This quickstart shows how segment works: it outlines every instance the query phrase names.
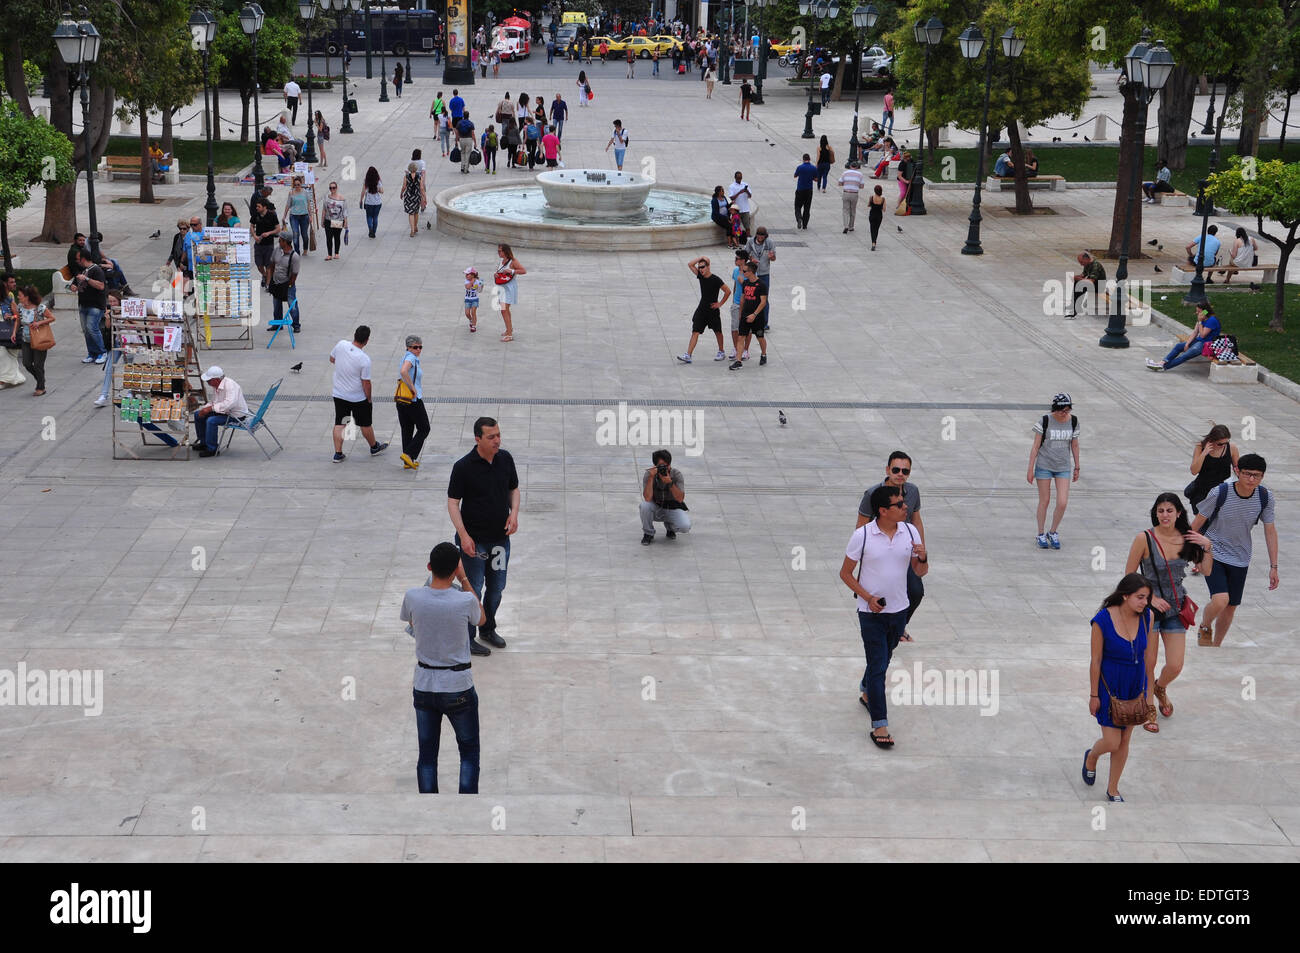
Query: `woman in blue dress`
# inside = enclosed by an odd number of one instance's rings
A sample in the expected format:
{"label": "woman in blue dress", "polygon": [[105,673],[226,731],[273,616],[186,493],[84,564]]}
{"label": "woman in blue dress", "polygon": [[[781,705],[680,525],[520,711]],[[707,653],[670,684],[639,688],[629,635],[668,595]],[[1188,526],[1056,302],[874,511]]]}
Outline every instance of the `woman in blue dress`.
{"label": "woman in blue dress", "polygon": [[1151,585],[1140,573],[1130,573],[1121,579],[1116,589],[1104,600],[1100,609],[1091,621],[1090,711],[1102,728],[1102,737],[1085,752],[1082,771],[1084,783],[1091,786],[1095,782],[1098,760],[1102,755],[1110,754],[1107,794],[1109,801],[1124,801],[1118,790],[1118,783],[1128,756],[1133,726],[1116,727],[1110,716],[1109,706],[1111,695],[1122,701],[1149,694],[1145,674],[1154,667],[1158,640],[1149,638],[1151,615],[1149,608]]}

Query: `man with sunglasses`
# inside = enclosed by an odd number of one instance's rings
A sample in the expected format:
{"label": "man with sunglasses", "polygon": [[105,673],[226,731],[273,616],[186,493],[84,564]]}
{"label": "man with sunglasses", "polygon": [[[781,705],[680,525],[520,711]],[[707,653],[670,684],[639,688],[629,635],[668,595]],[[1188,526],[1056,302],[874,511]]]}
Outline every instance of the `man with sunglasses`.
{"label": "man with sunglasses", "polygon": [[874,518],[855,530],[846,548],[839,577],[856,596],[857,611],[867,664],[860,686],[860,703],[870,712],[873,744],[882,749],[891,749],[895,743],[888,729],[885,672],[905,628],[908,607],[907,574],[910,570],[922,577],[928,572],[928,556],[919,535],[906,523],[907,509],[903,492],[887,482],[870,493],[869,506]]}
{"label": "man with sunglasses", "polygon": [[[905,513],[902,520],[914,526],[923,544],[924,540],[924,525],[919,512],[921,505],[919,489],[908,481],[912,465],[911,457],[901,450],[896,450],[890,456],[887,463],[884,480],[864,492],[859,508],[857,526],[861,527],[872,519],[870,499],[876,490],[884,486],[893,487],[902,492],[905,505]],[[919,575],[909,568],[907,576],[907,593],[909,605],[905,622],[909,622],[924,597],[924,585]],[[905,627],[899,640],[912,643],[912,638]]]}
{"label": "man with sunglasses", "polygon": [[[501,449],[501,432],[496,419],[481,416],[474,423],[475,447],[452,466],[447,493],[448,514],[456,531],[455,543],[462,549],[464,567],[474,593],[481,596],[486,618],[478,628],[479,639],[499,649],[508,644],[496,632],[496,615],[506,585],[511,536],[517,531],[520,502],[519,480],[511,453]],[[468,626],[471,654],[482,656],[491,655],[491,649],[475,640],[475,625]]]}
{"label": "man with sunglasses", "polygon": [[1202,501],[1191,528],[1207,536],[1213,544],[1214,568],[1205,576],[1211,600],[1204,610],[1198,632],[1198,646],[1220,646],[1226,636],[1242,598],[1245,582],[1252,556],[1252,533],[1255,523],[1262,522],[1270,562],[1269,591],[1278,589],[1278,537],[1274,519],[1274,498],[1261,484],[1267,465],[1262,455],[1242,454],[1234,468],[1238,476],[1235,482],[1221,484]]}

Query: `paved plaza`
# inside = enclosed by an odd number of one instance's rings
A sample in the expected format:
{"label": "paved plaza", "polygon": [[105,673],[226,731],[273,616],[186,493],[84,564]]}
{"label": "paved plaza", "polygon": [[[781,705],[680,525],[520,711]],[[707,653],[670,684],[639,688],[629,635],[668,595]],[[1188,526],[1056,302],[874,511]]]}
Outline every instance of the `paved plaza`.
{"label": "paved plaza", "polygon": [[[466,178],[438,156],[425,81],[385,104],[375,102],[378,79],[360,82],[356,134],[329,142],[330,176],[354,158],[358,181],[343,182],[353,227],[341,261],[306,258],[299,283],[303,328],[295,349],[257,330],[254,349],[203,353],[254,397],[285,378],[268,419],[286,448],[268,462],[245,437],[215,460],[113,461],[108,410],[93,409],[103,369],[84,365],[72,297],[61,297],[44,399],[27,386],[0,392],[1,668],[103,670],[102,715],[55,705],[0,707],[0,860],[627,860],[1300,861],[1300,567],[1300,424],[1293,399],[1263,385],[1211,385],[1204,365],[1156,376],[1142,362],[1168,351],[1172,333],[1154,324],[1130,328],[1129,350],[1099,349],[1104,320],[1044,315],[1044,282],[1063,279],[1079,249],[1106,247],[1113,191],[1034,193],[1056,212],[1027,221],[1001,213],[1011,194],[986,196],[982,257],[963,256],[970,191],[927,189],[928,217],[886,218],[876,253],[864,227],[841,235],[839,189],[815,195],[810,229],[794,230],[791,174],[805,149],[802,95],[773,82],[752,123],[738,120],[738,86],[718,87],[710,102],[696,80],[625,81],[621,65],[594,66],[592,109],[573,109],[562,140],[568,167],[611,167],[610,121],[620,117],[632,133],[628,165],[672,184],[713,187],[742,169],[776,244],[769,364],[728,371],[706,334],[690,366],[679,365],[699,291],[684,263],[702,252],[729,275],[728,249],[603,253],[515,249],[524,266],[513,343],[499,343],[500,317],[484,306],[474,335],[461,313],[463,269],[493,270],[494,248],[423,229],[411,239],[396,191],[413,146],[429,159],[429,196]],[[1228,424],[1243,451],[1264,454],[1277,504],[1282,587],[1270,593],[1261,531],[1242,608],[1222,648],[1190,647],[1159,735],[1137,731],[1116,806],[1079,780],[1080,755],[1099,735],[1087,708],[1089,619],[1116,582],[1157,493],[1185,485],[1193,444],[1215,421]],[[423,582],[430,546],[452,536],[445,503],[450,464],[471,449],[474,418],[493,415],[520,470],[522,507],[500,619],[509,647],[473,661],[483,734],[480,796],[418,796],[411,688],[414,649],[397,616],[404,591]],[[852,599],[837,576],[863,490],[879,481],[891,449],[913,456],[932,565],[925,597],[890,673],[973,670],[997,677],[994,704],[890,704],[895,750],[877,751],[856,693],[865,662]],[[406,334],[422,335],[430,435],[417,472],[402,469],[397,446],[372,459],[360,439],[332,464],[329,350],[359,323],[371,325],[378,439],[398,440],[392,392]],[[640,546],[640,477],[656,445],[600,445],[596,415],[620,406],[699,414],[702,453],[669,442],[695,525],[688,535]],[[1070,393],[1083,430],[1081,467],[1055,552],[1034,546],[1036,492],[1024,481],[1032,427],[1057,391]],[[137,290],[150,287],[177,216],[202,213],[202,183],[155,187],[167,203],[151,208],[112,200],[136,195],[134,182],[96,184],[100,230]],[[1160,237],[1164,273],[1200,223],[1186,208],[1146,207],[1144,238]],[[29,244],[43,217],[39,199],[9,217],[9,236],[26,267],[63,265],[66,248]],[[377,239],[367,239],[356,203],[367,166],[381,170],[387,191]],[[521,92],[506,68],[465,95],[475,118],[488,121],[503,91]],[[845,150],[853,104],[843,101],[814,124]],[[455,791],[456,744],[443,730],[440,790]],[[576,91],[569,66],[551,83],[523,81],[532,96]],[[217,198],[245,207],[247,187],[219,183]],[[863,117],[880,113],[876,95],[864,96]]]}

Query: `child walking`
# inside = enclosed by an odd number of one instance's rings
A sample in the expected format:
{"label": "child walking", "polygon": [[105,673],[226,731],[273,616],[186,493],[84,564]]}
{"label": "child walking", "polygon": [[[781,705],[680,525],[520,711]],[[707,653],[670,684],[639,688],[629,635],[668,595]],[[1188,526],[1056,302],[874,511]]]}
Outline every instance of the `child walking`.
{"label": "child walking", "polygon": [[470,323],[470,332],[477,332],[479,296],[484,286],[483,282],[479,277],[476,269],[471,266],[465,270],[465,296],[464,300],[465,314]]}

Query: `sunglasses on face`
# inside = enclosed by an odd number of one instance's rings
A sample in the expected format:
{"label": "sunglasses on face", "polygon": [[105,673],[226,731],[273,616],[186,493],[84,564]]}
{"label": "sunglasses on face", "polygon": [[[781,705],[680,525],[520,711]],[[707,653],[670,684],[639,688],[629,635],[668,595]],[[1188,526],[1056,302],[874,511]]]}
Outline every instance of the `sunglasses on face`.
{"label": "sunglasses on face", "polygon": [[889,508],[902,507],[906,507],[906,503],[901,500],[894,502],[889,504]]}
{"label": "sunglasses on face", "polygon": [[413,350],[422,350],[423,345],[413,345],[408,349]]}
{"label": "sunglasses on face", "polygon": [[890,472],[894,474],[910,475],[910,468],[891,467]]}

